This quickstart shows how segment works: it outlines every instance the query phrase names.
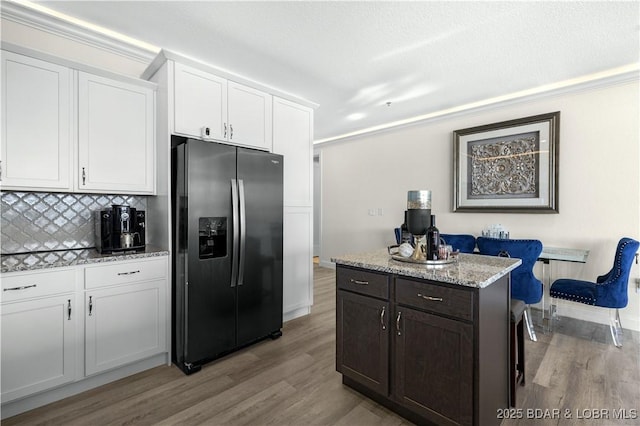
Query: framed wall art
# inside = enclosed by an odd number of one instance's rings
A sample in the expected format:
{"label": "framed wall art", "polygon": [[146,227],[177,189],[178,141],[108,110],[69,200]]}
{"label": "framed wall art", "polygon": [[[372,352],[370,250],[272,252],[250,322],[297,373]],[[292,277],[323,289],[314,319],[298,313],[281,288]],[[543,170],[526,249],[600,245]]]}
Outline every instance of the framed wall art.
{"label": "framed wall art", "polygon": [[523,118],[453,131],[454,174],[453,181],[453,212],[505,212],[558,213],[558,154],[560,111]]}

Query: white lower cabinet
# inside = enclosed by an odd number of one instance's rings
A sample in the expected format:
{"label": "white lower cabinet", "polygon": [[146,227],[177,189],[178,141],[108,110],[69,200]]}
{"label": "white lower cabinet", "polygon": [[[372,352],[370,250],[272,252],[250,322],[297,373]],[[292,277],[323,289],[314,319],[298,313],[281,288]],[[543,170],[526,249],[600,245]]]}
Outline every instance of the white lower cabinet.
{"label": "white lower cabinet", "polygon": [[21,397],[67,383],[72,382],[75,378],[74,372],[76,347],[77,343],[75,335],[77,312],[73,307],[74,297],[72,293],[47,298],[3,304],[2,309],[2,369],[1,382],[3,403]]}
{"label": "white lower cabinet", "polygon": [[76,303],[75,290],[76,285],[74,269],[61,269],[56,271],[47,270],[34,273],[25,273],[3,274],[2,279],[2,309],[1,386],[3,403],[54,387],[75,381],[75,374],[77,341],[76,334],[82,313]]}
{"label": "white lower cabinet", "polygon": [[121,366],[166,351],[166,314],[167,258],[158,258],[103,265],[89,266],[85,268],[85,289],[84,306],[86,314],[85,319],[85,375],[91,375]]}
{"label": "white lower cabinet", "polygon": [[87,376],[130,363],[165,351],[165,317],[164,313],[166,280],[154,281],[93,290],[85,292],[85,307],[87,311],[85,326],[85,370]]}
{"label": "white lower cabinet", "polygon": [[[74,393],[63,393],[67,387],[84,390],[110,381],[102,377],[121,377],[118,368],[138,362],[143,364],[152,358],[168,354],[167,317],[168,258],[161,256],[89,265],[2,274],[1,357],[1,386],[3,410],[10,405],[9,412],[21,412],[20,407],[32,408],[48,398],[44,394],[69,396]],[[85,389],[80,382],[89,377],[100,376],[97,381],[87,381]],[[35,397],[34,406],[24,400]],[[60,399],[53,396],[48,402]]]}

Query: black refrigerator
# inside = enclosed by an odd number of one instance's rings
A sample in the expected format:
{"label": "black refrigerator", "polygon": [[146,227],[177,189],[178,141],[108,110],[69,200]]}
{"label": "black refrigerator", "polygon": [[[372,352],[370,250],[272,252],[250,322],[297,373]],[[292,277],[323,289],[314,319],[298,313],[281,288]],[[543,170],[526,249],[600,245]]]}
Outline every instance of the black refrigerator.
{"label": "black refrigerator", "polygon": [[173,297],[172,320],[172,361],[187,374],[198,371],[203,364],[266,337],[276,338],[282,335],[283,221],[283,156],[251,149],[172,136],[172,287]]}

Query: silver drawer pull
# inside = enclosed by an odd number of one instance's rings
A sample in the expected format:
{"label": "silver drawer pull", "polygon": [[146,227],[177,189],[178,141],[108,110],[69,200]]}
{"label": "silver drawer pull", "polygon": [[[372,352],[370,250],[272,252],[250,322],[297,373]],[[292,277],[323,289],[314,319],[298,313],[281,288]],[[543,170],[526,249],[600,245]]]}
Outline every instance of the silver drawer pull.
{"label": "silver drawer pull", "polygon": [[382,309],[380,317],[380,321],[382,328],[382,330],[386,330],[386,326],[384,321],[385,311],[385,307],[382,307]]}
{"label": "silver drawer pull", "polygon": [[435,297],[423,295],[419,293],[418,292],[417,296],[426,300],[433,301],[439,301],[439,302],[443,301],[443,298],[439,297]]}
{"label": "silver drawer pull", "polygon": [[350,282],[355,284],[362,285],[367,285],[370,283],[367,281],[363,281],[352,279],[350,279]]}
{"label": "silver drawer pull", "polygon": [[18,287],[10,288],[3,289],[3,291],[7,291],[22,290],[30,288],[34,288],[38,285],[34,284],[33,285],[23,286]]}
{"label": "silver drawer pull", "polygon": [[138,270],[134,271],[126,272],[117,273],[118,276],[125,275],[130,275],[138,273],[140,273],[140,271]]}
{"label": "silver drawer pull", "polygon": [[400,322],[401,318],[401,312],[398,312],[398,314],[396,320],[396,327],[397,335],[400,336],[401,334]]}

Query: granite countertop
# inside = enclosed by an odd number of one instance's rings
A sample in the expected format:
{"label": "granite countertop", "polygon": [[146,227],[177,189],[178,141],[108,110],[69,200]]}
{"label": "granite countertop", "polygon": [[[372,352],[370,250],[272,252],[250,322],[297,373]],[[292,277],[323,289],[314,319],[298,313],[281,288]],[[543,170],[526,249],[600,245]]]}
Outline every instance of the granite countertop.
{"label": "granite countertop", "polygon": [[14,255],[10,254],[4,254],[0,256],[1,262],[1,273],[36,270],[40,269],[89,264],[118,261],[161,256],[166,256],[170,252],[151,246],[147,245],[144,252],[127,252],[111,254],[100,254],[95,248],[45,252],[38,252]]}
{"label": "granite countertop", "polygon": [[473,254],[458,254],[458,260],[454,263],[440,266],[436,268],[422,264],[417,264],[393,260],[385,248],[379,250],[357,254],[345,255],[330,259],[338,265],[350,266],[409,277],[425,279],[471,287],[482,288],[486,287],[516,268],[523,262],[519,259],[488,256]]}

